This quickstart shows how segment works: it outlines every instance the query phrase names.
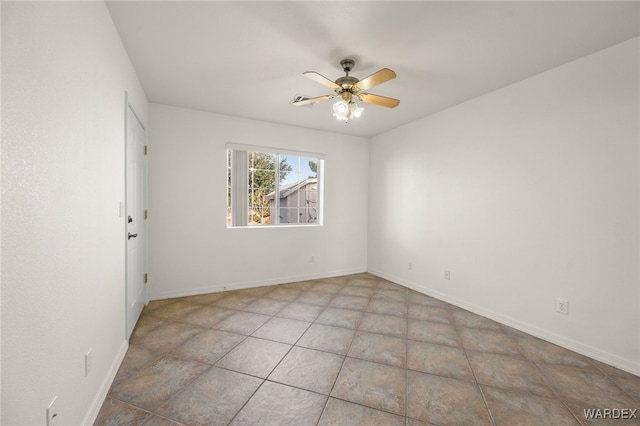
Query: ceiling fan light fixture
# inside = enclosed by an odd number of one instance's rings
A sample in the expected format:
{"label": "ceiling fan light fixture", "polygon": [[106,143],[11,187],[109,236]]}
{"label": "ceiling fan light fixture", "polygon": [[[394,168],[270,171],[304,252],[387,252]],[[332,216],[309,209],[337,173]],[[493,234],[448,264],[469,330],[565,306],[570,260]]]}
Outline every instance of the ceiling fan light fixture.
{"label": "ceiling fan light fixture", "polygon": [[333,104],[333,114],[336,119],[347,122],[351,114],[351,112],[349,108],[349,104],[343,100],[339,100]]}
{"label": "ceiling fan light fixture", "polygon": [[349,106],[346,101],[342,100],[338,100],[338,101],[334,103],[333,108],[334,114],[339,115],[346,115],[349,111]]}
{"label": "ceiling fan light fixture", "polygon": [[365,108],[360,107],[354,102],[352,102],[349,107],[351,114],[352,117],[354,118],[358,118],[361,116],[364,109]]}
{"label": "ceiling fan light fixture", "polygon": [[344,100],[340,100],[335,102],[333,106],[333,114],[336,119],[346,122],[352,118],[356,118],[360,117],[364,108],[359,107],[354,101],[348,102]]}

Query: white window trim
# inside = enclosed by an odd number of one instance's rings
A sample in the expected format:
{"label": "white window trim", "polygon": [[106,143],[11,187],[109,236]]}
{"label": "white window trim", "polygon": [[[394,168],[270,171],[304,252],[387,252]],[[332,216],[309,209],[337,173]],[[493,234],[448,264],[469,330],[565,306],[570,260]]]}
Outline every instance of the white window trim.
{"label": "white window trim", "polygon": [[263,146],[242,144],[228,142],[225,145],[225,149],[239,150],[248,152],[253,151],[283,155],[289,155],[303,157],[308,157],[320,159],[325,159],[325,155],[320,153],[286,149]]}
{"label": "white window trim", "polygon": [[[254,145],[241,144],[229,142],[225,144],[225,150],[231,150],[231,208],[232,222],[227,228],[249,228],[253,229],[283,227],[314,227],[323,225],[324,195],[324,165],[325,155],[320,153],[291,150]],[[303,223],[286,223],[280,224],[278,218],[276,218],[277,223],[265,225],[248,225],[248,219],[248,152],[258,152],[279,155],[286,155],[310,158],[316,158],[318,162],[318,180],[317,184],[318,210],[318,222],[313,224]],[[280,169],[276,167],[275,191],[279,194],[280,178]],[[280,202],[279,197],[275,197],[276,211],[280,211]]]}

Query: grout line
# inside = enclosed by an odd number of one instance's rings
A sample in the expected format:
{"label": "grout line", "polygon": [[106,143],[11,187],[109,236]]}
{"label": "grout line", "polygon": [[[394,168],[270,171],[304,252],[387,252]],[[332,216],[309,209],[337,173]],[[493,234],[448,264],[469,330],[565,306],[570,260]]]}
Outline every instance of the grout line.
{"label": "grout line", "polygon": [[[343,357],[342,362],[335,379],[328,393],[328,396],[323,408],[321,414],[316,423],[318,425],[326,411],[329,401],[337,383],[344,366],[345,361],[353,343],[357,331],[357,327],[355,329],[349,345],[345,352],[345,355],[340,355]],[[327,306],[323,311],[316,319],[316,320],[324,313],[331,303],[338,296],[334,296],[331,300]],[[344,284],[342,288],[343,290],[347,284]],[[313,324],[316,324],[315,320]],[[324,323],[320,325],[325,325]]]}
{"label": "grout line", "polygon": [[242,405],[233,416],[230,420],[228,424],[231,424],[233,421],[244,408],[252,399],[259,390],[263,386],[266,381],[266,379],[262,379],[262,382],[251,395]]}
{"label": "grout line", "polygon": [[468,364],[473,376],[476,388],[479,392],[490,419],[493,426],[497,426],[495,420],[487,401],[486,397],[483,392],[478,380],[476,373],[470,361],[467,349],[464,345],[458,328],[459,326],[456,322],[452,312],[452,318],[454,322],[453,328],[457,335],[460,343],[460,348],[462,351]]}

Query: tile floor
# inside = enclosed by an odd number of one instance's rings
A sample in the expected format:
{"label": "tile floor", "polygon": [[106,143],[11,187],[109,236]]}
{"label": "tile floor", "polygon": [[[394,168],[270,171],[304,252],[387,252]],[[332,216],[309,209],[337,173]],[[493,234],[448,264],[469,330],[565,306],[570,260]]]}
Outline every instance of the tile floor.
{"label": "tile floor", "polygon": [[[130,341],[130,347],[97,419],[96,425],[395,425],[546,425],[637,424],[639,420],[586,420],[584,409],[630,409],[624,415],[640,417],[631,410],[640,408],[640,378],[372,275],[362,274],[151,302],[144,310]],[[611,411],[610,416],[623,416],[623,411]]]}

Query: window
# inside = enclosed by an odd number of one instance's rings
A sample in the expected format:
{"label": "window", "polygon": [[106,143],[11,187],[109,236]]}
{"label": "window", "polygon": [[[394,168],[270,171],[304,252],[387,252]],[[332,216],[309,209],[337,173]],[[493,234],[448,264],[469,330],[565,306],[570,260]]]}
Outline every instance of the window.
{"label": "window", "polygon": [[227,144],[227,169],[228,173],[227,206],[227,225],[231,227],[242,226],[298,225],[321,225],[321,191],[323,163],[323,155],[233,144]]}

